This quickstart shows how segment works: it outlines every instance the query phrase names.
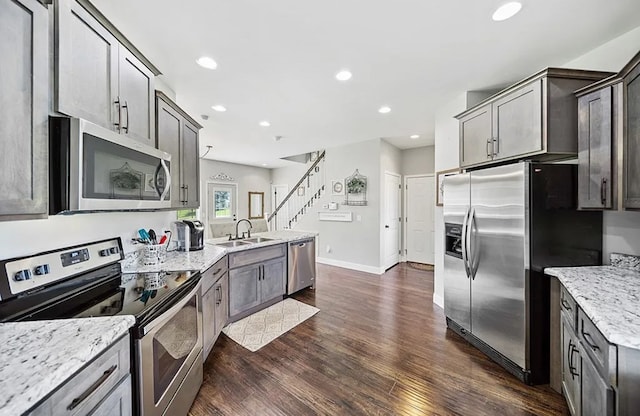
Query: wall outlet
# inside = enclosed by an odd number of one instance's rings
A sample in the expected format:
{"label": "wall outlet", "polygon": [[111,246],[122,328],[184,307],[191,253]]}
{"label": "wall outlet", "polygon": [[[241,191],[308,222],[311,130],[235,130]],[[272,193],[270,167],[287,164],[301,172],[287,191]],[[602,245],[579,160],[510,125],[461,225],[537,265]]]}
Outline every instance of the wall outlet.
{"label": "wall outlet", "polygon": [[362,216],[360,215],[356,215],[356,221],[360,222],[361,220],[362,222]]}

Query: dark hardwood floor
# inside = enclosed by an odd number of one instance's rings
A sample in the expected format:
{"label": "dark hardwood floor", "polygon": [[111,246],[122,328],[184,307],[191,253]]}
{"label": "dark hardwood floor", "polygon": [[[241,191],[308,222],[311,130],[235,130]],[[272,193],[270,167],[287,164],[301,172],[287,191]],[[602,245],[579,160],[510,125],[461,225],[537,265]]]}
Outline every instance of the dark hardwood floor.
{"label": "dark hardwood floor", "polygon": [[204,365],[204,382],[190,411],[191,416],[210,415],[557,415],[569,414],[564,399],[547,386],[530,387],[523,384],[451,331],[446,331],[444,311],[432,303],[434,273],[417,270],[401,264],[381,276],[373,275],[319,264],[316,290],[303,290],[294,298],[319,308],[320,312],[255,353],[250,352],[222,334]]}

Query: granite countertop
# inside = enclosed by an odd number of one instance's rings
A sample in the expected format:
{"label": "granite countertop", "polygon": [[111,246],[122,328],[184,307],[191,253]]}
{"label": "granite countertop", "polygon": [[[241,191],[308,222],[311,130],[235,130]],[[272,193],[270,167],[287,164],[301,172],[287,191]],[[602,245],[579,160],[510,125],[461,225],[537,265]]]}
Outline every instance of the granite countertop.
{"label": "granite countertop", "polygon": [[566,267],[557,267],[544,269],[546,274],[557,277],[585,313],[592,321],[610,343],[634,349],[640,349],[640,262],[636,256],[624,256],[613,254],[610,266]]}
{"label": "granite countertop", "polygon": [[138,273],[166,271],[200,270],[202,273],[228,253],[236,252],[294,241],[306,238],[316,237],[316,233],[285,230],[281,230],[252,234],[252,237],[261,237],[270,238],[274,240],[259,243],[240,245],[236,247],[225,247],[214,245],[217,243],[223,243],[228,241],[227,237],[206,240],[204,249],[196,251],[186,252],[171,251],[167,253],[167,258],[165,262],[154,266],[147,266],[140,264],[137,253],[129,253],[122,262],[122,270],[126,273]]}
{"label": "granite countertop", "polygon": [[134,316],[115,316],[61,320],[6,323],[0,324],[0,355],[2,362],[0,366],[0,415],[20,415],[29,410],[66,381],[85,365],[91,361],[122,336],[126,334],[135,321]]}

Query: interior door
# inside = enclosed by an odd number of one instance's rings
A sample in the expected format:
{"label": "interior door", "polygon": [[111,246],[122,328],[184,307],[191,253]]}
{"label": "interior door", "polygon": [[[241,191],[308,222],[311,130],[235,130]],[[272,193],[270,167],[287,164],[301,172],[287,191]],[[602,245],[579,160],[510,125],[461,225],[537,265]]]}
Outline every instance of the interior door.
{"label": "interior door", "polygon": [[471,212],[468,222],[468,236],[472,271],[471,312],[471,330],[474,335],[521,367],[526,368],[525,354],[526,328],[525,299],[525,185],[527,164],[518,163],[472,172],[471,177]]}
{"label": "interior door", "polygon": [[416,177],[406,177],[406,219],[405,223],[406,245],[406,261],[428,264],[434,264],[434,218],[435,196],[435,180],[433,175],[427,175]]}
{"label": "interior door", "polygon": [[383,267],[387,269],[395,265],[399,262],[400,248],[400,210],[401,180],[399,175],[391,173],[385,173],[385,180],[383,210],[382,216],[383,220],[382,238],[383,240]]}
{"label": "interior door", "polygon": [[[466,271],[464,259],[444,254],[444,303],[446,316],[467,330],[471,330],[471,313],[470,309],[471,303],[471,286],[470,279]],[[445,224],[456,224],[462,227],[470,207],[470,174],[464,173],[444,177],[443,211]],[[444,244],[443,240],[438,244]]]}

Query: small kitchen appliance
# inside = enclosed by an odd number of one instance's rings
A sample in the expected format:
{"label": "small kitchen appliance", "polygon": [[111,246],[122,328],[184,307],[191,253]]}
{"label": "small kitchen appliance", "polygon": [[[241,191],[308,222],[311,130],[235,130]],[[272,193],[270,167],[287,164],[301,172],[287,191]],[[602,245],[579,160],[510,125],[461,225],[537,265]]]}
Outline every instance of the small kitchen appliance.
{"label": "small kitchen appliance", "polygon": [[204,226],[202,222],[198,220],[184,220],[183,222],[187,225],[188,229],[188,233],[190,237],[190,244],[187,243],[188,251],[195,251],[200,250],[204,248]]}

